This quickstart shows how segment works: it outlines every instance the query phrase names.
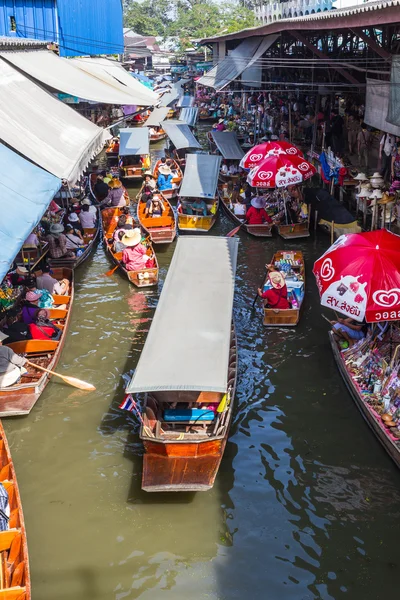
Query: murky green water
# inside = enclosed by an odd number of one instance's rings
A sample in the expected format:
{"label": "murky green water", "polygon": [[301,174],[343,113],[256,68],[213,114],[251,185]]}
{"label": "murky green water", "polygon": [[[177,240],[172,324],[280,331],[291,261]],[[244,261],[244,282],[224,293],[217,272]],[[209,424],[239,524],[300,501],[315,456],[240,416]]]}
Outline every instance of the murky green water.
{"label": "murky green water", "polygon": [[[241,234],[234,309],[239,337],[239,378],[236,413],[220,472],[211,492],[194,494],[147,494],[140,490],[142,451],[135,418],[117,409],[123,394],[124,378],[136,366],[157,302],[159,291],[138,292],[117,274],[107,279],[103,275],[110,267],[102,247],[76,272],[76,297],[69,336],[57,370],[94,382],[98,392],[86,394],[52,380],[29,417],[4,422],[18,476],[27,527],[34,599],[41,600],[206,600],[286,600],[331,599],[372,600],[398,596],[400,476],[352,403],[333,362],[311,269],[314,261],[330,243],[326,237],[295,243],[306,255],[308,274],[306,307],[297,330],[264,330],[260,310],[250,310],[266,262],[277,249],[291,247],[278,237],[264,242]],[[158,252],[161,269],[161,286],[173,253],[174,245]],[[212,235],[225,234],[235,226],[221,215]]]}

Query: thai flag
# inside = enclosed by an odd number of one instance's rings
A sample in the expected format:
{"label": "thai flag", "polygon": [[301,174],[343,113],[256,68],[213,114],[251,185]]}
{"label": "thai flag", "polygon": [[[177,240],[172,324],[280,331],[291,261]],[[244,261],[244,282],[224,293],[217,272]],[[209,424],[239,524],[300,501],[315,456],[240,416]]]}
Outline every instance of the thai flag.
{"label": "thai flag", "polygon": [[135,403],[133,400],[132,396],[130,394],[126,396],[123,401],[119,406],[120,409],[125,410],[132,412],[135,408]]}

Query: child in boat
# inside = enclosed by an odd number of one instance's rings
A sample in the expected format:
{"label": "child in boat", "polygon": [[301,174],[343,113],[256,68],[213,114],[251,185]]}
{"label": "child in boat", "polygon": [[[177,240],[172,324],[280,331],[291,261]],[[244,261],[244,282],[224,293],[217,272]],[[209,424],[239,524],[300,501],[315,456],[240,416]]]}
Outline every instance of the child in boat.
{"label": "child in boat", "polygon": [[27,363],[25,358],[13,352],[10,348],[3,346],[3,342],[8,336],[4,333],[0,331],[0,388],[6,388],[18,382],[22,375],[27,372],[24,366]]}
{"label": "child in boat", "polygon": [[152,268],[154,265],[154,258],[147,255],[147,248],[141,242],[141,233],[139,227],[130,231],[127,231],[121,240],[126,247],[122,255],[122,262],[124,263],[126,271],[138,271],[147,268]]}

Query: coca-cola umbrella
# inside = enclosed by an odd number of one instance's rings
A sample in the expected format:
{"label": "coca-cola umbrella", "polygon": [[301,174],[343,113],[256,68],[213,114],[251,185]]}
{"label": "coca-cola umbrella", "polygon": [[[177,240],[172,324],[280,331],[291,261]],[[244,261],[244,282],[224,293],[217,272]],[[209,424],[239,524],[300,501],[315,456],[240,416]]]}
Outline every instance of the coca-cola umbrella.
{"label": "coca-cola umbrella", "polygon": [[281,141],[272,141],[260,144],[255,146],[247,152],[245,156],[241,159],[240,166],[246,169],[251,169],[259,165],[263,160],[269,156],[277,156],[280,154],[287,154],[290,156],[298,156],[303,157],[303,153],[295,146],[289,142]]}
{"label": "coca-cola umbrella", "polygon": [[315,262],[313,270],[321,298],[321,304],[356,320],[360,322],[364,319],[370,323],[400,319],[400,236],[383,229],[370,232],[343,235]]}
{"label": "coca-cola umbrella", "polygon": [[286,154],[280,154],[276,156],[270,156],[265,159],[256,167],[250,171],[247,177],[247,181],[251,187],[268,188],[280,188],[301,183],[311,178],[316,172],[316,168],[310,163],[302,157],[296,156],[290,156]]}

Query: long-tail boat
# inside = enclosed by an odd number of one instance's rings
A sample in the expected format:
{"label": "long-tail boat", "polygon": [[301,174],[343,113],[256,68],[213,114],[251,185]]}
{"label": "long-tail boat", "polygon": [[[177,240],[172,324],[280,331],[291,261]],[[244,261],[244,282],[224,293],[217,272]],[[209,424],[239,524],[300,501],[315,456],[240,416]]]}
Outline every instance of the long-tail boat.
{"label": "long-tail boat", "polygon": [[[249,234],[256,237],[272,237],[272,230],[273,224],[267,223],[262,224],[258,225],[250,225],[245,222],[246,216],[244,211],[244,215],[237,215],[231,207],[232,206],[231,197],[224,195],[224,189],[220,189],[220,205],[229,218],[237,225],[242,225],[242,230],[246,231]],[[242,206],[246,208],[244,204]]]}
{"label": "long-tail boat", "polygon": [[158,198],[165,208],[161,216],[145,216],[146,204],[147,203],[139,201],[137,205],[137,219],[140,225],[150,238],[151,242],[155,244],[170,243],[175,239],[177,231],[176,218],[172,206],[166,197],[160,192],[156,192],[153,196],[153,200]]}
{"label": "long-tail boat", "polygon": [[[189,236],[179,238],[143,351],[133,377],[126,391],[127,395],[120,407],[129,410],[135,409],[141,421],[140,436],[145,448],[142,479],[142,489],[149,492],[176,491],[205,491],[212,487],[219,468],[228,437],[234,405],[237,371],[237,345],[232,315],[238,240],[234,238]],[[142,407],[138,408],[137,401],[143,395]]]}
{"label": "long-tail boat", "polygon": [[122,262],[122,252],[115,253],[113,250],[113,235],[117,224],[118,218],[122,213],[121,208],[110,208],[102,210],[103,236],[103,240],[107,255],[114,264],[132,284],[139,288],[151,287],[158,285],[159,268],[156,255],[147,239],[143,243],[148,246],[148,254],[154,254],[155,267],[146,268],[136,271],[127,271]]}
{"label": "long-tail boat", "polygon": [[[271,263],[279,270],[286,268],[288,272],[286,279],[286,284],[288,291],[288,299],[293,307],[286,309],[268,308],[264,305],[264,316],[263,325],[270,327],[293,327],[297,325],[300,319],[302,309],[304,301],[305,281],[305,269],[304,258],[302,252],[290,250],[288,251],[280,251],[274,254]],[[264,287],[268,282],[268,275],[264,283]]]}
{"label": "long-tail boat", "polygon": [[[14,352],[25,355],[28,360],[50,370],[55,370],[61,354],[66,338],[71,315],[74,296],[73,271],[65,268],[53,268],[53,277],[59,280],[66,278],[70,281],[70,291],[68,296],[53,295],[54,307],[48,310],[50,320],[62,330],[62,334],[59,340],[37,340],[33,339],[7,344]],[[18,416],[29,414],[48,382],[51,376],[28,365],[26,374],[22,376],[19,382],[6,388],[0,389],[0,417]],[[67,308],[56,308],[65,304]]]}
{"label": "long-tail boat", "polygon": [[15,471],[8,444],[3,427],[0,421],[0,481],[7,493],[10,511],[8,529],[0,532],[0,555],[1,559],[0,570],[0,600],[31,600],[31,586],[27,539],[21,501]]}
{"label": "long-tail boat", "polygon": [[[181,168],[177,161],[173,159],[169,159],[170,166],[172,171],[176,173],[172,180],[173,187],[162,191],[164,197],[168,200],[175,198],[178,194],[179,190],[183,177],[182,169]],[[155,165],[153,171],[153,175],[156,181],[158,177],[159,173],[159,167],[163,164],[161,160],[158,160]]]}
{"label": "long-tail boat", "polygon": [[[180,192],[180,207],[178,207],[178,230],[182,232],[187,231],[191,233],[201,233],[208,232],[216,222],[218,214],[218,209],[220,200],[217,188],[219,171],[221,160],[220,156],[205,154],[188,154],[187,159],[186,166],[183,180]],[[207,206],[207,215],[199,215],[190,207],[197,199],[203,199]]]}
{"label": "long-tail boat", "polygon": [[100,214],[100,210],[97,208],[97,222],[95,228],[84,228],[83,233],[83,237],[85,246],[81,251],[70,258],[48,258],[47,261],[53,269],[58,267],[60,268],[75,269],[81,265],[90,255],[96,247],[96,243],[99,239],[101,226]]}

